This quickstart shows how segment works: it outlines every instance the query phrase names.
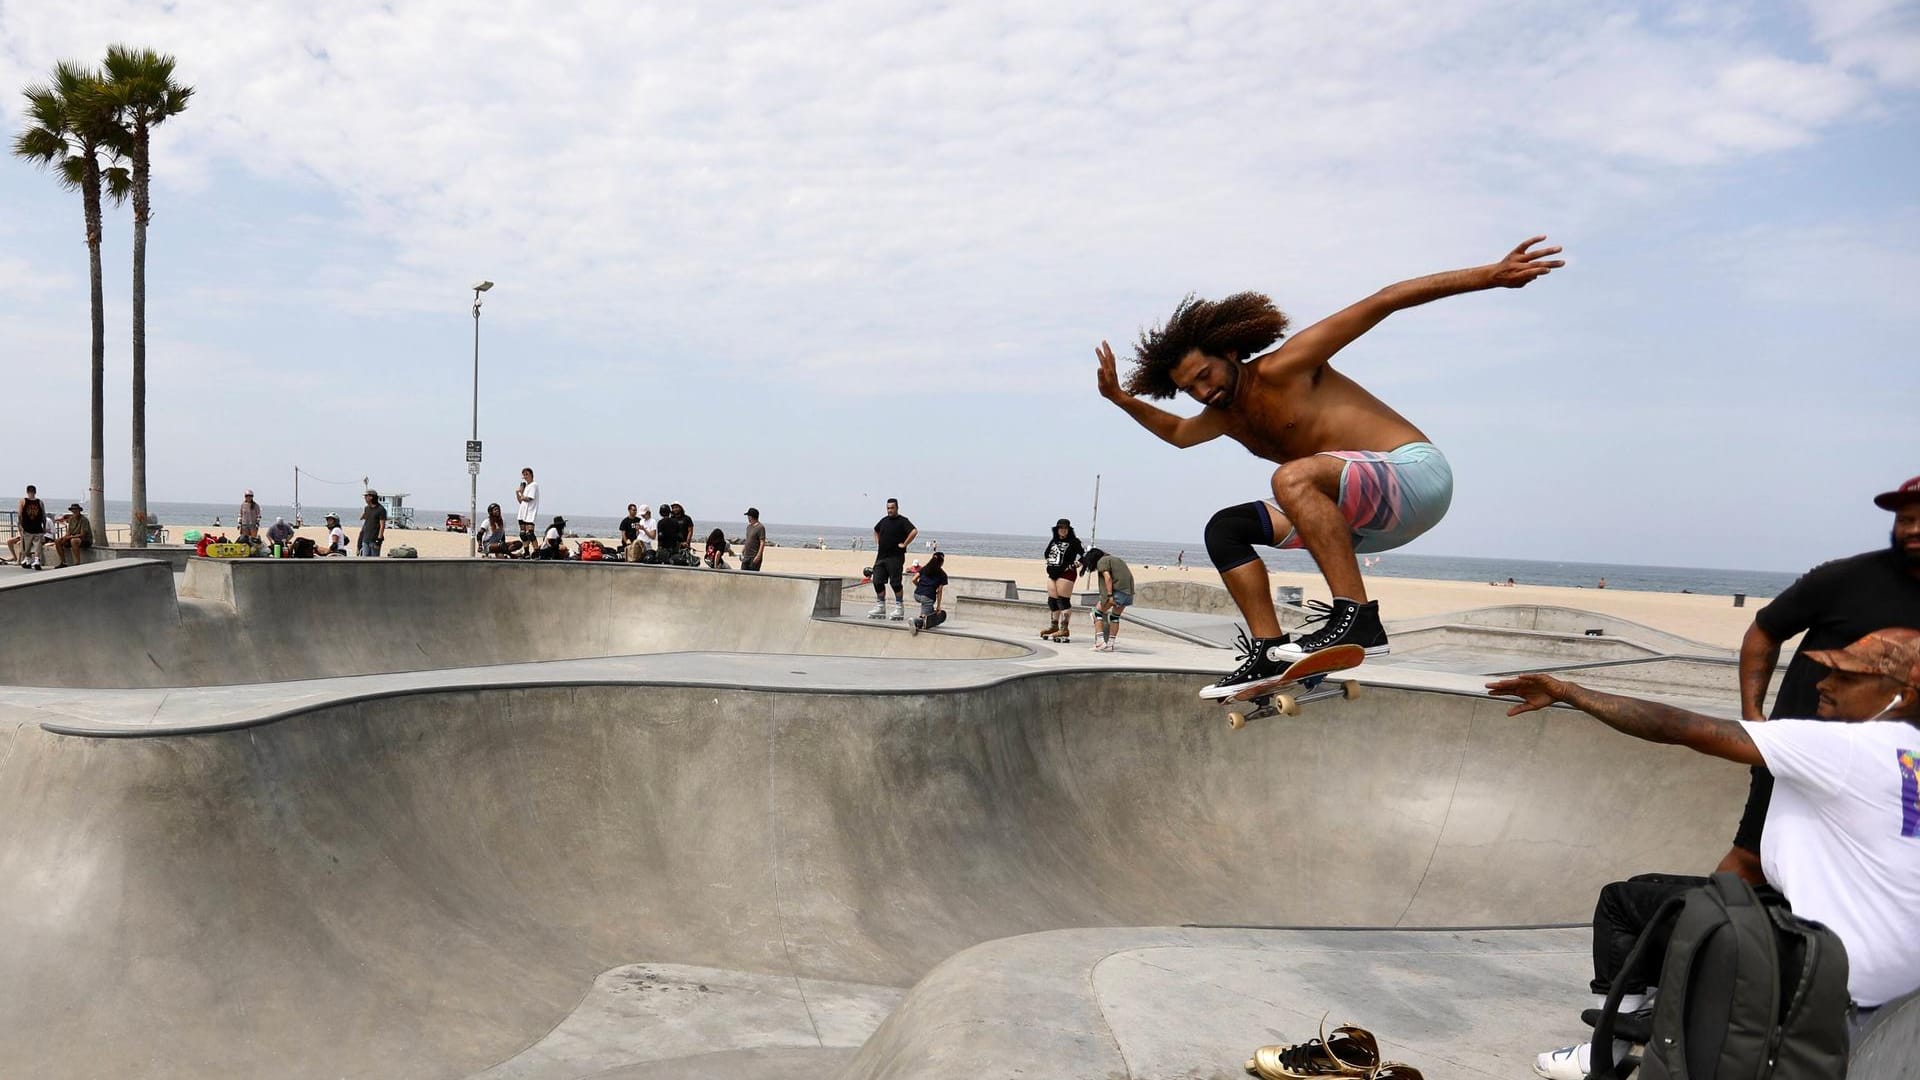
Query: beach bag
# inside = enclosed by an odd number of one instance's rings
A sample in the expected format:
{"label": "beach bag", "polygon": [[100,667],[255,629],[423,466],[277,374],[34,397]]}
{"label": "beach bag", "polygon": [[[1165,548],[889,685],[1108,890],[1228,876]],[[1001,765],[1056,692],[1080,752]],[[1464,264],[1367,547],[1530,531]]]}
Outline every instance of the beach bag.
{"label": "beach bag", "polygon": [[602,561],[605,556],[605,551],[602,545],[596,540],[586,540],[581,542],[579,559],[583,561]]}
{"label": "beach bag", "polygon": [[313,539],[306,537],[295,537],[291,548],[290,557],[298,559],[313,559],[316,555],[316,545]]}
{"label": "beach bag", "polygon": [[418,557],[417,551],[414,547],[406,545],[398,545],[387,552],[388,558],[414,559]]}
{"label": "beach bag", "polygon": [[[1666,902],[1643,931],[1621,970],[1634,971],[1653,941],[1670,928],[1640,1080],[1829,1080],[1845,1075],[1848,1049],[1848,961],[1839,937],[1823,925],[1794,916],[1785,898],[1772,888],[1755,889],[1734,874],[1721,871],[1706,884]],[[1621,977],[1610,990],[1593,1036],[1596,1049],[1611,1047],[1625,984]],[[1590,1080],[1613,1080],[1623,1074],[1607,1052],[1597,1052]]]}

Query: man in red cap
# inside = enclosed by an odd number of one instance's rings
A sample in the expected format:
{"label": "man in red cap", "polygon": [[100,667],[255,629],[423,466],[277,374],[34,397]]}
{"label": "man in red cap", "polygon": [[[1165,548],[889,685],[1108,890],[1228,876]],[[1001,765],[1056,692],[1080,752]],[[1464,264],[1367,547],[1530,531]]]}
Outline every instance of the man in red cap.
{"label": "man in red cap", "polygon": [[[1762,720],[1764,698],[1783,643],[1802,632],[1806,635],[1783,677],[1770,715],[1777,718],[1814,716],[1818,684],[1827,672],[1813,654],[1850,643],[1871,631],[1890,626],[1920,626],[1920,478],[1916,477],[1874,499],[1874,504],[1895,514],[1890,547],[1826,563],[1808,572],[1756,614],[1740,650],[1740,687],[1742,718]],[[1717,869],[1736,871],[1750,882],[1759,883],[1761,839],[1773,782],[1764,766],[1753,771],[1749,797],[1731,848]]]}
{"label": "man in red cap", "polygon": [[[1846,945],[1855,1037],[1865,1032],[1874,1008],[1920,987],[1920,628],[1878,629],[1841,648],[1812,651],[1811,659],[1824,667],[1811,717],[1731,722],[1653,702],[1601,693],[1543,675],[1524,675],[1487,684],[1491,694],[1521,698],[1509,716],[1565,702],[1623,733],[1770,770],[1779,783],[1770,801],[1760,859],[1765,878],[1789,900],[1796,915],[1828,925]],[[1649,981],[1657,978],[1665,947],[1650,949],[1648,969],[1622,973],[1627,952],[1664,900],[1707,880],[1665,875],[1611,884],[1603,888],[1594,918],[1594,992],[1604,994],[1618,975],[1627,979],[1624,1012],[1644,1005]],[[1534,1071],[1550,1080],[1579,1080],[1592,1068],[1590,1043],[1539,1054]]]}

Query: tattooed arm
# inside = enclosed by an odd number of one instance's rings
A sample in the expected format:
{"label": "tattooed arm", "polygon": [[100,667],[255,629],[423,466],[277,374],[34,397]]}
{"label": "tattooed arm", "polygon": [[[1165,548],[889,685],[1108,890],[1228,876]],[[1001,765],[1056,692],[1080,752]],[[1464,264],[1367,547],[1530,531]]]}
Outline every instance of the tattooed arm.
{"label": "tattooed arm", "polygon": [[1722,720],[1650,701],[1599,692],[1544,675],[1524,675],[1486,684],[1491,695],[1518,697],[1522,701],[1509,710],[1510,717],[1562,702],[1589,714],[1618,731],[1651,742],[1680,745],[1705,754],[1748,765],[1764,765],[1763,757],[1739,721]]}

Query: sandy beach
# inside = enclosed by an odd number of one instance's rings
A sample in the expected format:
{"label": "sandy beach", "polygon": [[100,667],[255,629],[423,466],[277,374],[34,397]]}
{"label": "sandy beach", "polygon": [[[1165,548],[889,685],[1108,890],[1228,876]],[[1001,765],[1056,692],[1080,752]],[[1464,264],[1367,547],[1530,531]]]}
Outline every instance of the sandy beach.
{"label": "sandy beach", "polygon": [[[1755,609],[1765,603],[1764,598],[1749,598],[1747,607],[1736,609],[1725,595],[1642,592],[1527,585],[1495,586],[1484,583],[1374,576],[1367,578],[1371,597],[1380,601],[1384,618],[1389,621],[1506,604],[1549,604],[1583,609],[1643,623],[1667,632],[1722,647],[1737,648]],[[871,562],[871,552],[803,547],[775,547],[768,550],[765,571],[857,578]],[[948,554],[947,569],[952,576],[1010,579],[1022,587],[1043,588],[1047,581],[1040,560]],[[412,545],[422,558],[459,558],[468,556],[471,541],[465,534],[417,529],[389,532],[387,546]],[[1178,580],[1220,585],[1219,575],[1204,565],[1183,569],[1159,566],[1134,566],[1136,581]],[[1300,586],[1308,599],[1330,600],[1323,581],[1315,574],[1275,572],[1272,584]],[[207,525],[169,526],[176,541],[190,529],[213,530]],[[324,544],[325,529],[308,526],[297,531]],[[216,531],[234,532],[229,524]]]}

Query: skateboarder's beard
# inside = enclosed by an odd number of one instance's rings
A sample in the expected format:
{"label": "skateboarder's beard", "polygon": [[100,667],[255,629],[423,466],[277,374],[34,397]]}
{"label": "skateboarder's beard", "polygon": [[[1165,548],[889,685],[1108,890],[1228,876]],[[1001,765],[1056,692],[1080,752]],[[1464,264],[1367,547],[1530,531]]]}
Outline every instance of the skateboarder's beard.
{"label": "skateboarder's beard", "polygon": [[1208,406],[1223,409],[1231,407],[1236,397],[1242,373],[1237,362],[1230,360],[1228,364],[1228,375],[1226,385],[1219,401]]}

